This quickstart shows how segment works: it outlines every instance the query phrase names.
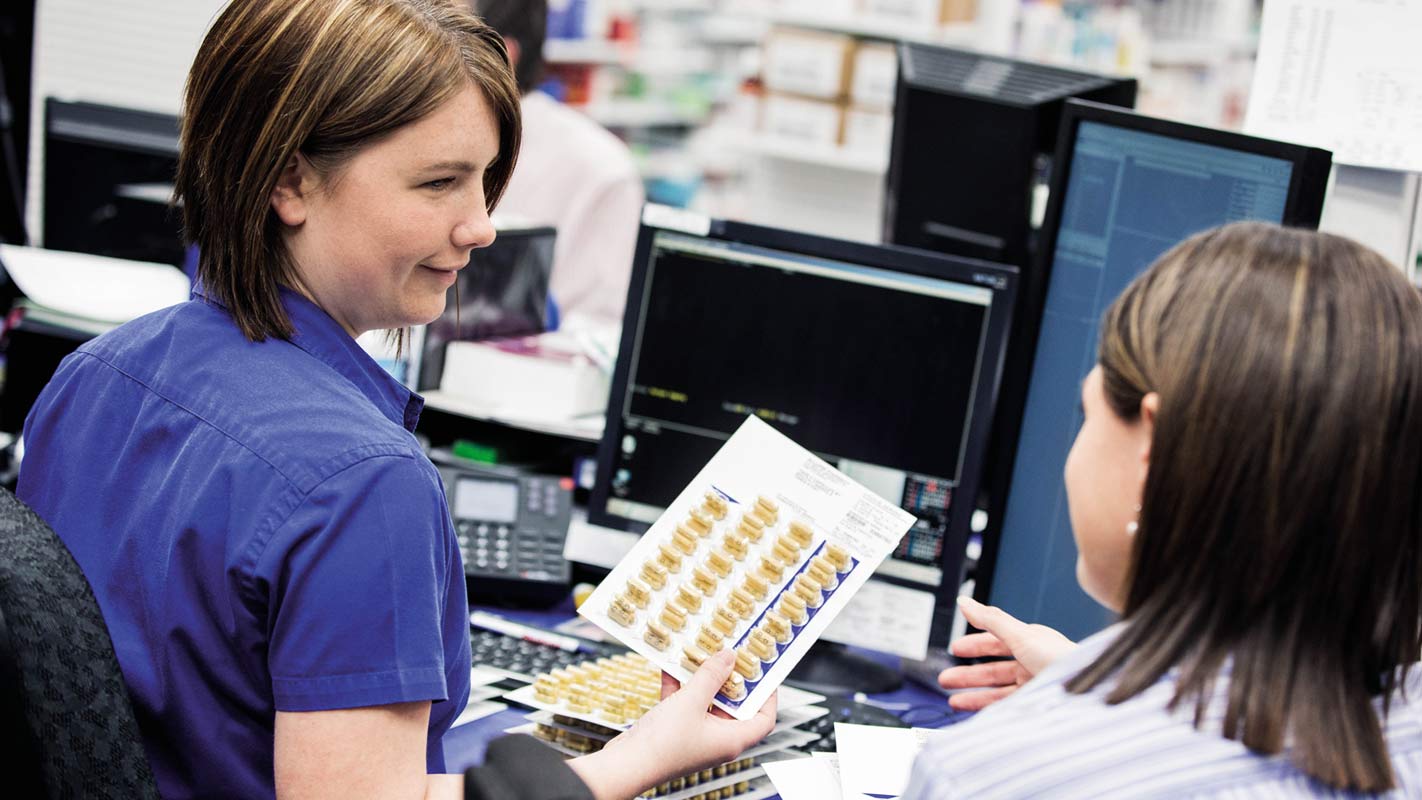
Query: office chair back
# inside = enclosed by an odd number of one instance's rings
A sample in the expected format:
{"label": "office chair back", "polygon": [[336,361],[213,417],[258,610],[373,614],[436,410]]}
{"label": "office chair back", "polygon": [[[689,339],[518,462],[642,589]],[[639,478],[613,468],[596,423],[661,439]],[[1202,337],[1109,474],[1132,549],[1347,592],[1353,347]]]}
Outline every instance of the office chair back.
{"label": "office chair back", "polygon": [[114,648],[93,593],[73,557],[50,527],[11,493],[0,488],[0,714],[0,734],[15,761],[5,773],[0,794],[19,797],[159,798]]}

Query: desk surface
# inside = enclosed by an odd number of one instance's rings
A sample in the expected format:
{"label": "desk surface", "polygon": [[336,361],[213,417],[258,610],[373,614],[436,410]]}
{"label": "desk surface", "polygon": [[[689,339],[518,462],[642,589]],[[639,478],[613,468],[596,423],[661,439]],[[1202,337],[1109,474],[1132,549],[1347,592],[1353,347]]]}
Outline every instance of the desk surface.
{"label": "desk surface", "polygon": [[[525,723],[526,709],[512,708],[450,730],[443,739],[448,772],[462,772],[469,767],[482,763],[487,744],[508,729]],[[901,688],[893,692],[871,695],[867,699],[893,712],[915,727],[943,727],[956,719],[948,712],[946,696],[906,680]],[[488,608],[482,609],[522,623],[550,629],[573,616],[571,600],[547,611],[535,611]],[[890,664],[897,663],[894,657],[868,651],[857,651]]]}

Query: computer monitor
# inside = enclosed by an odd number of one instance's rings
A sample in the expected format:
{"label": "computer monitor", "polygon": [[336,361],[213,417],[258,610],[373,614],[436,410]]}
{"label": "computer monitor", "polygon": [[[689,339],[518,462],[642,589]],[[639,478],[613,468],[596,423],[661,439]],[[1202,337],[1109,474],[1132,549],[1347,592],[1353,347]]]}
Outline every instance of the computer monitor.
{"label": "computer monitor", "polygon": [[[689,215],[693,223],[658,224],[649,210],[640,233],[589,513],[591,523],[640,532],[648,528],[750,413],[756,415],[919,519],[874,577],[916,601],[898,612],[919,615],[929,646],[946,644],[964,568],[964,554],[1014,297],[1016,273],[1010,266],[889,246],[874,246]],[[841,661],[820,660],[832,674],[796,677],[818,684],[872,686],[868,672],[835,676]],[[836,622],[828,636],[849,644],[879,642]]]}
{"label": "computer monitor", "polygon": [[[978,596],[1027,621],[1051,625],[1074,639],[1087,635],[1108,623],[1110,615],[1082,592],[1075,579],[1076,550],[1070,526],[1062,477],[1066,458],[1082,419],[1079,404],[1080,383],[1094,365],[1101,316],[1114,298],[1161,253],[1198,231],[1236,220],[1259,220],[1301,227],[1317,227],[1332,157],[1326,151],[1160,120],[1092,103],[1069,101],[1065,108],[1051,196],[1044,224],[1039,272],[1047,277],[1048,287],[1018,435],[995,439],[1014,443],[1010,480],[994,498],[989,528],[980,565]],[[1017,420],[999,417],[999,431]]]}
{"label": "computer monitor", "polygon": [[[1137,88],[1135,79],[1091,73],[954,48],[914,43],[900,43],[892,140],[885,195],[883,237],[886,242],[1003,262],[1024,268],[1030,264],[1034,201],[1049,173],[1064,101],[1072,96],[1127,107],[1134,106]],[[1030,297],[1027,274],[1020,279],[1019,302]]]}
{"label": "computer monitor", "polygon": [[472,251],[468,266],[459,272],[455,285],[448,290],[445,309],[440,318],[425,326],[419,348],[418,363],[410,364],[417,390],[438,389],[443,371],[445,349],[451,341],[474,341],[500,337],[524,336],[543,332],[548,326],[548,298],[556,233],[554,227],[499,227],[493,245]]}
{"label": "computer monitor", "polygon": [[179,216],[169,208],[176,171],[179,135],[176,116],[82,102],[65,102],[50,98],[45,101],[42,230],[43,247],[182,266],[184,254]]}

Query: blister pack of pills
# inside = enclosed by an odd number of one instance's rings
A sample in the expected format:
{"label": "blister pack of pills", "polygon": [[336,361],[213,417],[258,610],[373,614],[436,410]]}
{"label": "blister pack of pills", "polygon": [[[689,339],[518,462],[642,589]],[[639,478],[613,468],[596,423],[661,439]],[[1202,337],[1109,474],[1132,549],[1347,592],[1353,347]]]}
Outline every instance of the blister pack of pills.
{"label": "blister pack of pills", "polygon": [[735,669],[714,702],[738,719],[752,717],[843,606],[915,522],[913,516],[871,492],[757,418],[749,417],[580,608],[582,614],[663,670],[684,681],[712,654],[728,648],[736,652]]}

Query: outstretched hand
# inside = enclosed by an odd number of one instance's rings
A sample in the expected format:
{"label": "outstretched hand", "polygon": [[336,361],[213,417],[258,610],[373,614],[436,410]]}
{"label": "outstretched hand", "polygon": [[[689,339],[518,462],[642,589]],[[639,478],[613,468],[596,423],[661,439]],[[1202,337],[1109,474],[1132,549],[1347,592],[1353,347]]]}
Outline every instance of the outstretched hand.
{"label": "outstretched hand", "polygon": [[734,650],[725,650],[708,659],[684,686],[667,674],[662,675],[662,702],[646,713],[631,729],[609,741],[602,751],[570,762],[598,799],[630,797],[666,780],[732,760],[748,747],[767,736],[775,725],[777,696],[773,694],[755,716],[744,721],[734,719],[720,709],[710,707],[712,699],[731,673],[734,662]]}
{"label": "outstretched hand", "polygon": [[996,607],[984,605],[967,597],[959,597],[958,603],[967,621],[984,632],[963,636],[951,644],[951,653],[962,658],[1005,656],[1008,660],[948,668],[939,674],[938,681],[945,689],[976,689],[951,695],[948,702],[954,709],[966,711],[979,710],[1009,695],[1060,656],[1077,646],[1053,628],[1038,624],[1026,624]]}

